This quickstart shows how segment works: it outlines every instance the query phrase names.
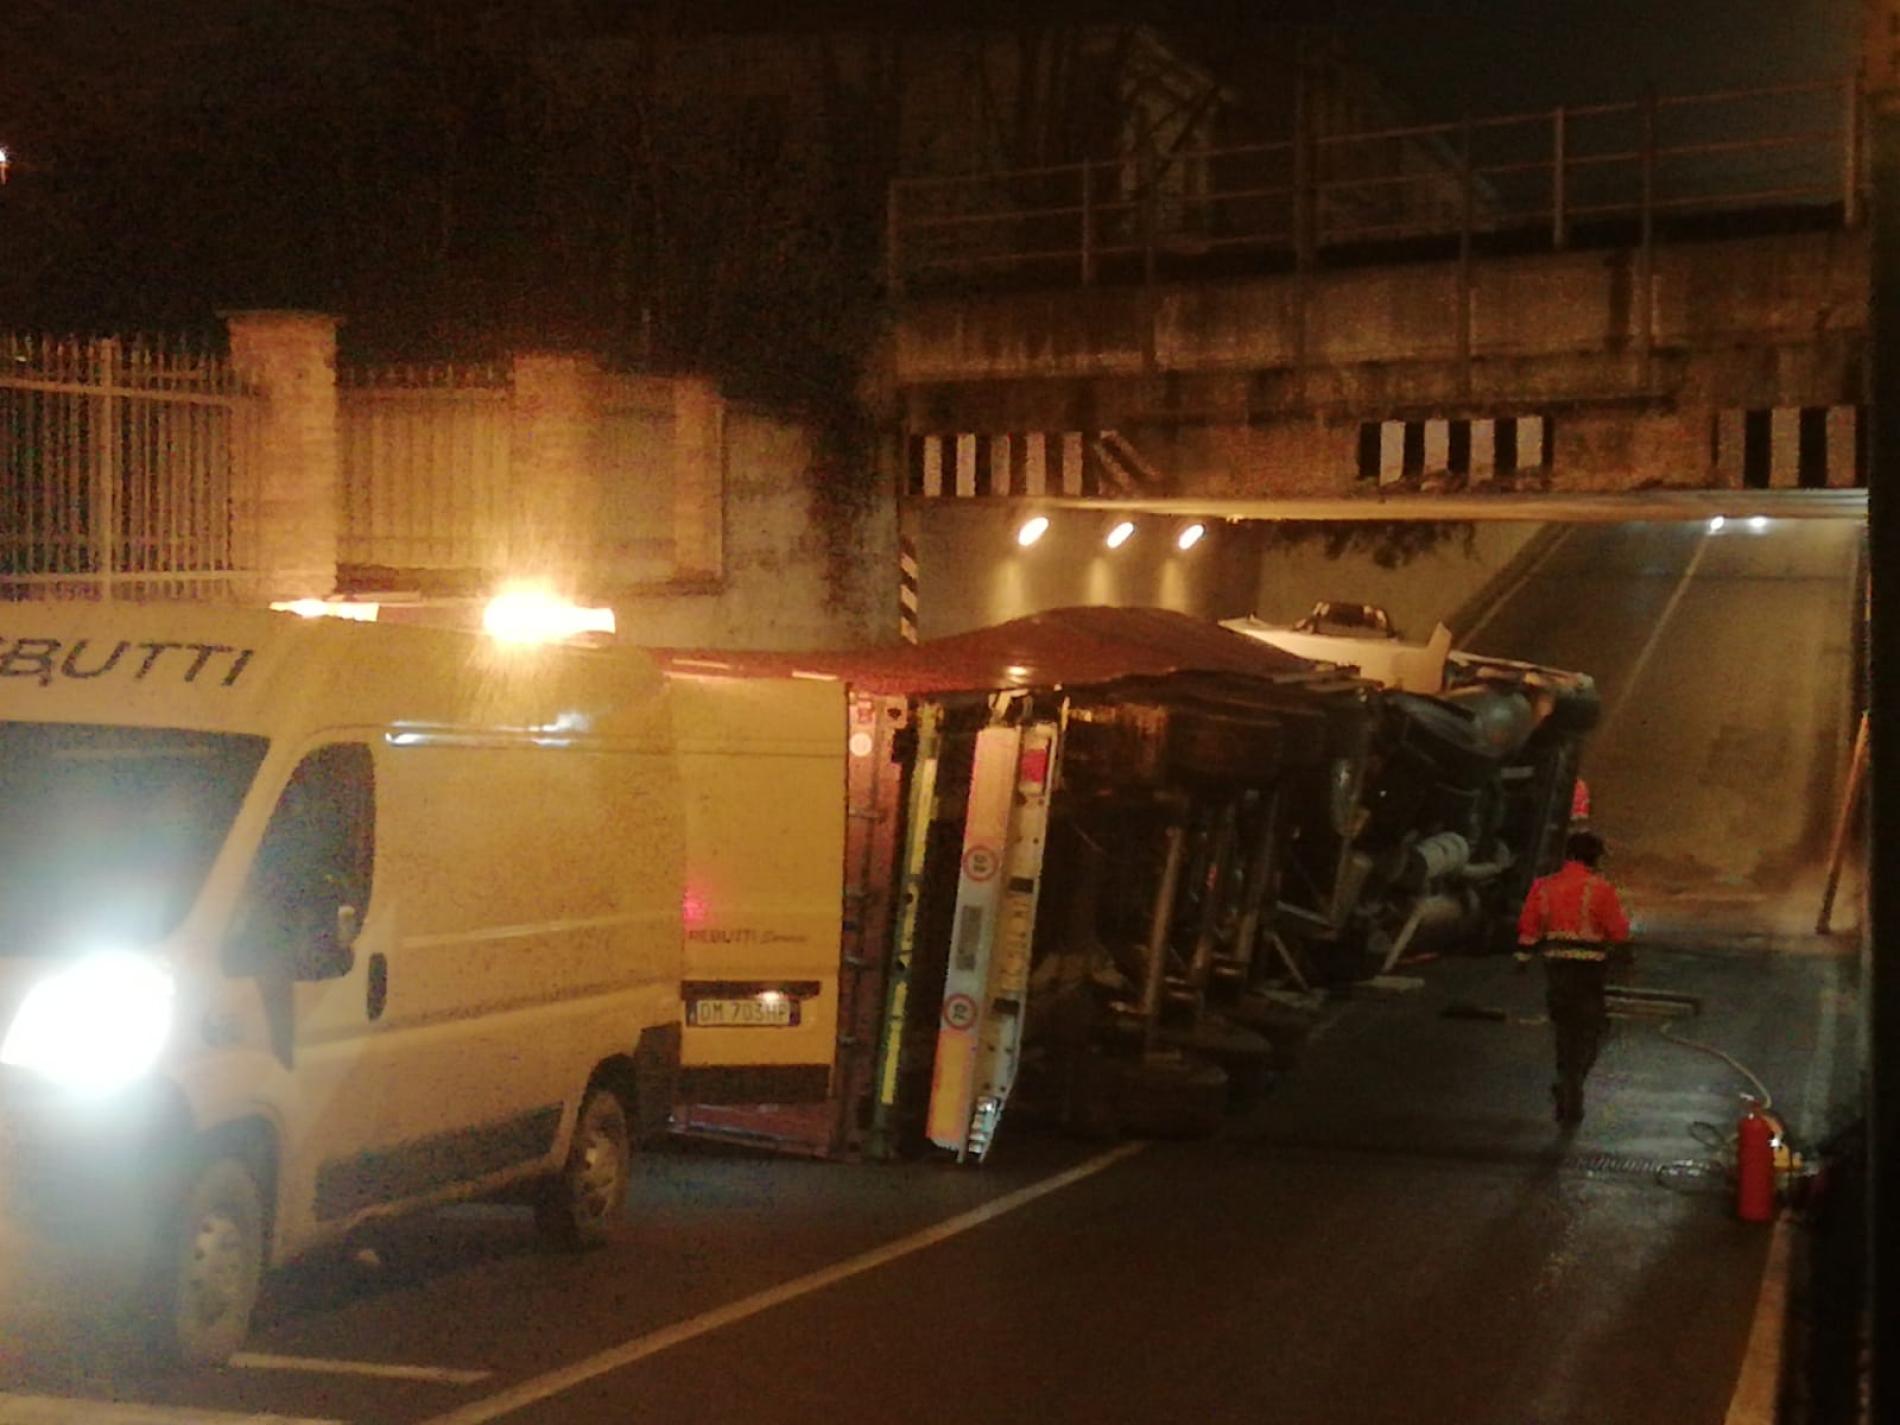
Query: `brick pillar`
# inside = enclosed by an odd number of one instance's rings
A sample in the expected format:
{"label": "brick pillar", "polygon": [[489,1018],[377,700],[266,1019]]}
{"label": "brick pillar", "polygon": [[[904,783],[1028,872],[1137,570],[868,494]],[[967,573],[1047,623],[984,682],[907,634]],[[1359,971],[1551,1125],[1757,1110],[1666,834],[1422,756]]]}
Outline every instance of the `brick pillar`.
{"label": "brick pillar", "polygon": [[335,365],[337,318],[318,313],[291,311],[248,311],[225,314],[232,363],[241,380],[261,393],[263,400],[249,451],[254,468],[246,482],[254,495],[250,519],[239,510],[244,564],[261,575],[260,595],[267,599],[329,596],[335,589],[340,514],[340,471]]}
{"label": "brick pillar", "polygon": [[675,578],[683,580],[717,579],[723,574],[724,407],[715,383],[703,378],[676,378],[673,382],[674,404],[674,514]]}
{"label": "brick pillar", "polygon": [[516,514],[509,541],[508,568],[516,577],[550,582],[564,596],[585,596],[604,575],[597,452],[603,379],[598,363],[582,356],[524,355],[514,357],[511,462]]}

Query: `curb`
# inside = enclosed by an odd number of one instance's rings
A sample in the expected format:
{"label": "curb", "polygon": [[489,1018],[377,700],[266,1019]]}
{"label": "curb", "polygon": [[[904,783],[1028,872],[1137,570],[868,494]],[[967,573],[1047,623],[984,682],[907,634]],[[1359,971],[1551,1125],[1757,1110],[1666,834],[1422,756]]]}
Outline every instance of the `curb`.
{"label": "curb", "polygon": [[1788,1287],[1794,1230],[1793,1215],[1785,1209],[1777,1216],[1745,1351],[1733,1394],[1724,1419],[1724,1425],[1773,1425],[1778,1418],[1789,1307]]}

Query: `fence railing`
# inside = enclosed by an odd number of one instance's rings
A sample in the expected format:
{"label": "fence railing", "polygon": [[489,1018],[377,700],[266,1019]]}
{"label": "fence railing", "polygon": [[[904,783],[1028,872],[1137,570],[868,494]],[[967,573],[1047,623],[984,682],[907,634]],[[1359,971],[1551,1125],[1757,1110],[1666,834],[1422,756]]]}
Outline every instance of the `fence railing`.
{"label": "fence railing", "polygon": [[1573,243],[1652,242],[1711,216],[1796,208],[1857,223],[1864,189],[1860,93],[1852,78],[1594,104],[1351,133],[1299,133],[1273,141],[1160,155],[1143,154],[961,176],[898,179],[889,195],[887,246],[890,287],[1002,277],[1072,282],[1142,281],[1221,256],[1266,270],[1310,265],[1330,252],[1438,239],[1478,246],[1562,248]]}
{"label": "fence railing", "polygon": [[339,371],[333,390],[301,378],[317,362],[329,370],[334,334],[270,321],[233,330],[232,355],[159,339],[60,339],[0,336],[0,598],[267,600],[284,588],[466,591],[511,578],[552,578],[586,588],[701,588],[722,574],[724,407],[710,381],[616,371],[584,356],[521,355],[494,365],[389,366]]}
{"label": "fence railing", "polygon": [[338,411],[341,500],[338,558],[341,564],[422,570],[506,569],[513,500],[511,493],[512,377],[506,365],[402,365],[339,371]]}
{"label": "fence railing", "polygon": [[671,381],[584,367],[548,428],[532,428],[549,414],[546,391],[522,401],[515,364],[406,366],[347,369],[339,373],[341,522],[338,561],[359,571],[394,571],[488,579],[508,571],[562,566],[611,583],[659,585],[682,576],[676,567],[677,435]]}
{"label": "fence railing", "polygon": [[0,335],[0,597],[222,598],[250,576],[244,538],[256,490],[250,476],[258,397],[244,388],[225,356],[161,338],[87,340]]}

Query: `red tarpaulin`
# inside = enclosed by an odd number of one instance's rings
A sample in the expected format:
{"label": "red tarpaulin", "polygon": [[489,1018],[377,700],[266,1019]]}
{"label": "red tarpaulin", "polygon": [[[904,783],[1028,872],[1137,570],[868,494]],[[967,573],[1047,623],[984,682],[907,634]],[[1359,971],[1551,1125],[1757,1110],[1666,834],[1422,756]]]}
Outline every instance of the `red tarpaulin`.
{"label": "red tarpaulin", "polygon": [[1100,685],[1131,677],[1154,677],[1185,672],[1222,673],[1276,680],[1316,673],[1323,666],[1191,615],[1150,608],[1073,607],[1044,612],[975,631],[913,645],[895,644],[859,650],[792,653],[649,649],[664,667],[681,672],[749,676],[786,676],[797,673],[835,677],[865,691],[898,694],[924,694],[1009,688]]}

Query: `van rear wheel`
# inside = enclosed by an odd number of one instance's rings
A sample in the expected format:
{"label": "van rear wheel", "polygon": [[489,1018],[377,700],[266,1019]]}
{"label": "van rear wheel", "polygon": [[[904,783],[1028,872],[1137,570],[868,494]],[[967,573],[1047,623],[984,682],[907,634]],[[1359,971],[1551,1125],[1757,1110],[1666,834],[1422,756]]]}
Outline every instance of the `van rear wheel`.
{"label": "van rear wheel", "polygon": [[631,1175],[631,1144],[626,1110],[616,1092],[598,1084],[589,1089],[581,1105],[567,1159],[560,1173],[543,1185],[535,1204],[536,1227],[551,1244],[570,1250],[597,1245],[606,1239],[610,1226],[625,1202]]}
{"label": "van rear wheel", "polygon": [[243,1346],[260,1288],[264,1254],[264,1212],[261,1195],[251,1171],[235,1157],[218,1157],[205,1162],[197,1171],[162,1231],[143,1323],[149,1348],[161,1359],[191,1366],[222,1365]]}

